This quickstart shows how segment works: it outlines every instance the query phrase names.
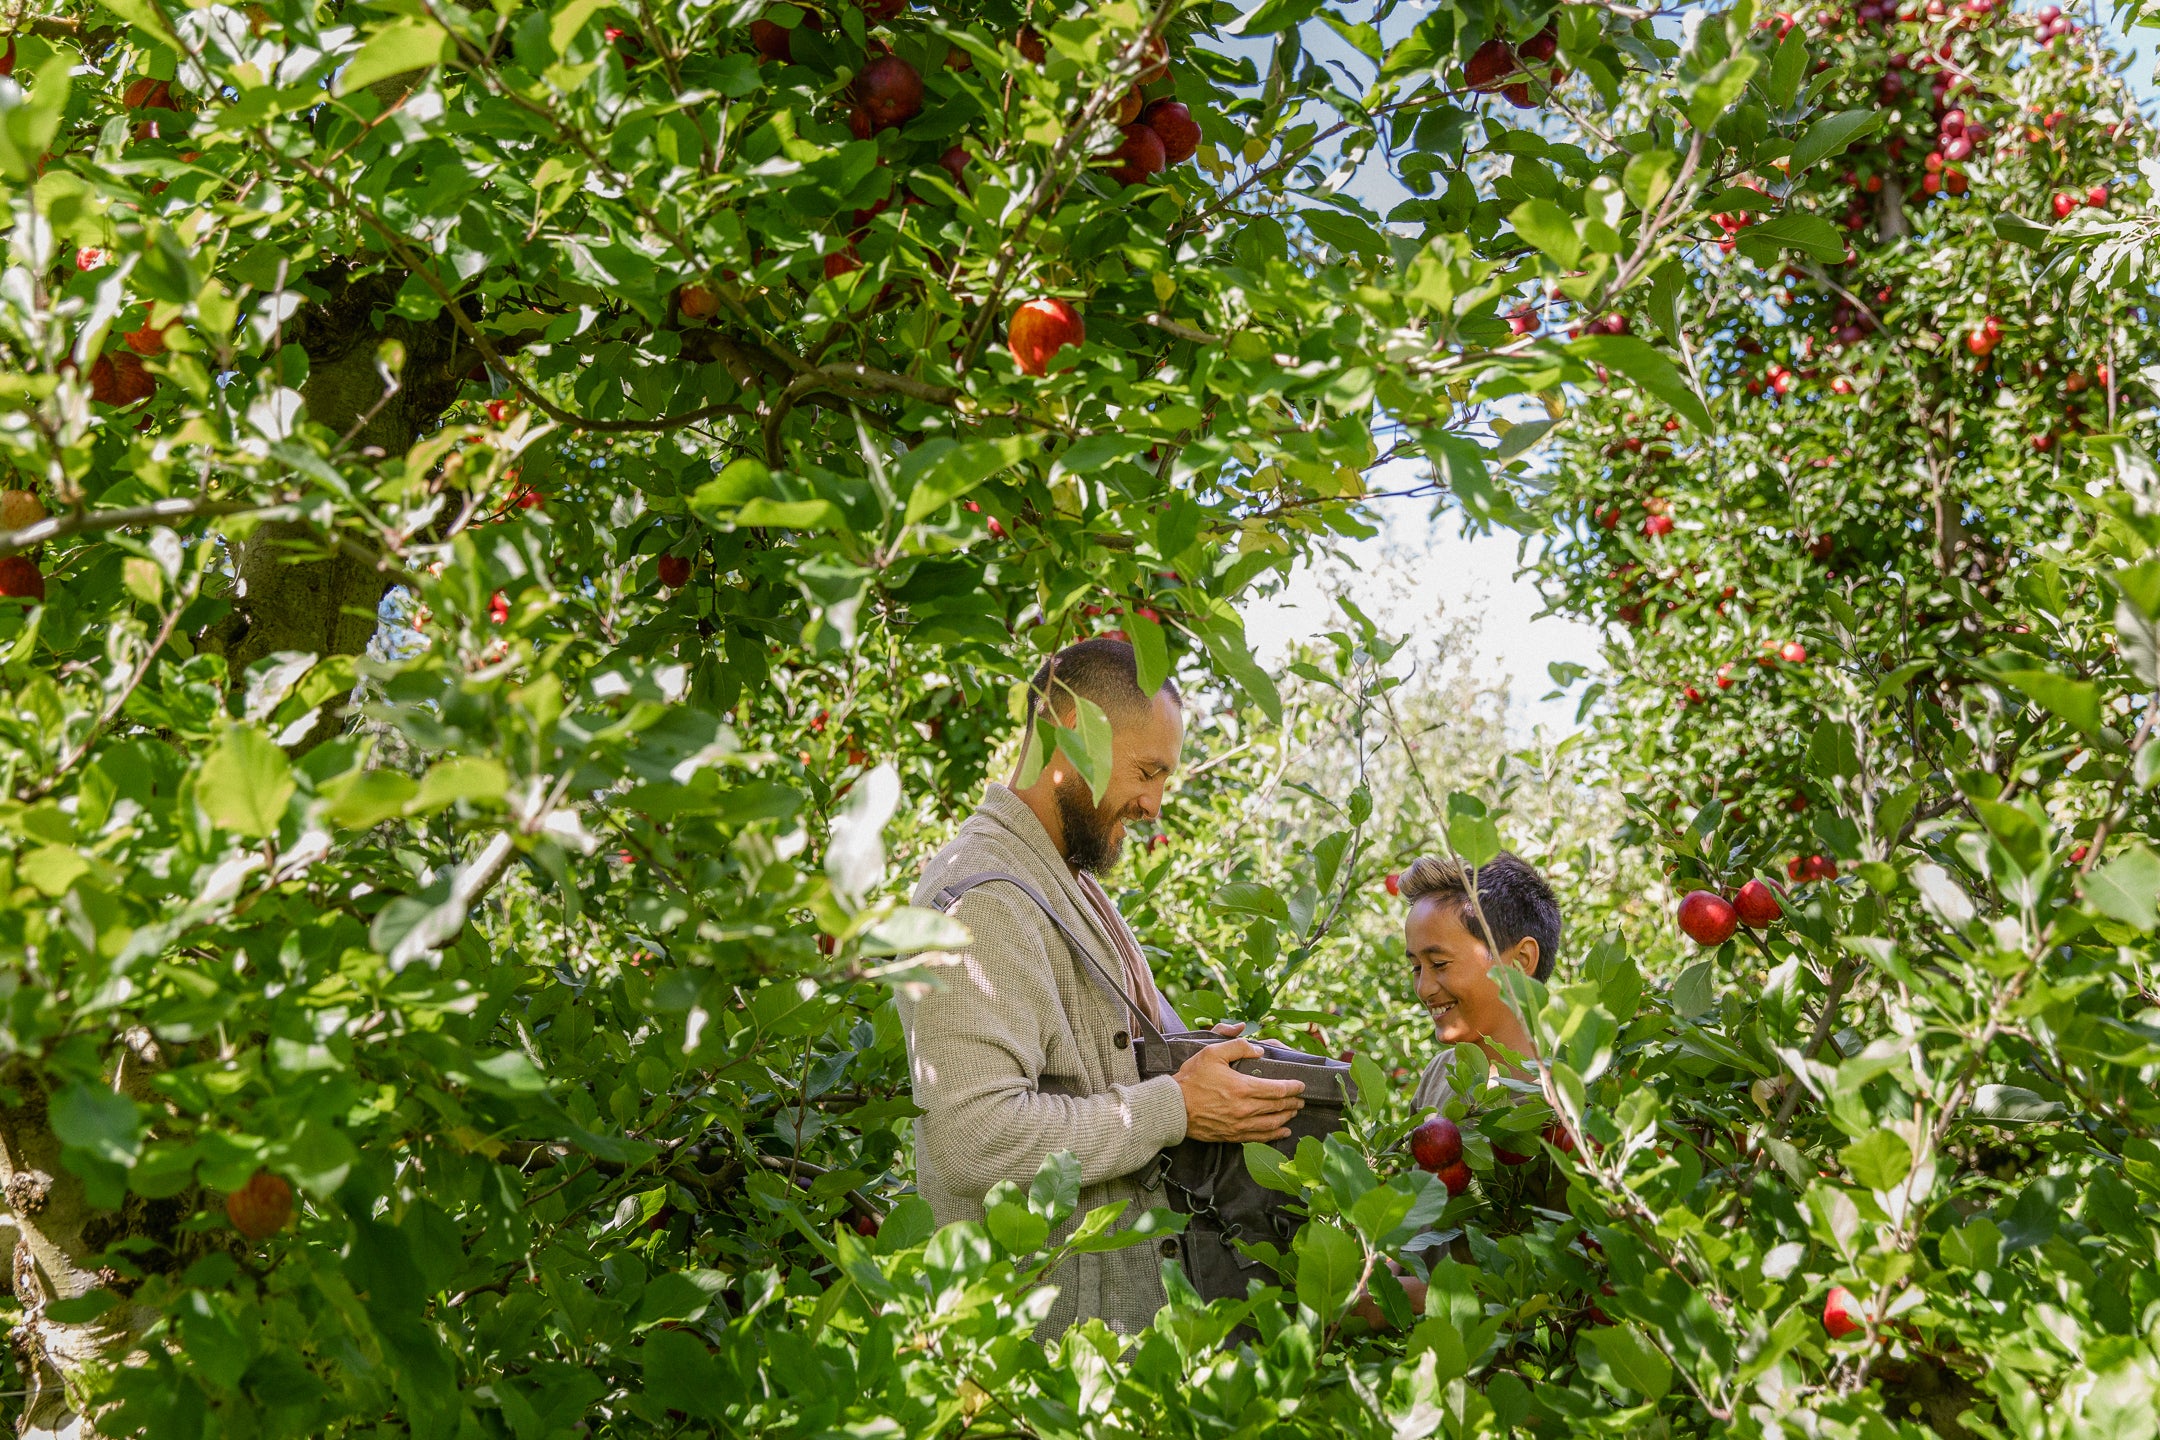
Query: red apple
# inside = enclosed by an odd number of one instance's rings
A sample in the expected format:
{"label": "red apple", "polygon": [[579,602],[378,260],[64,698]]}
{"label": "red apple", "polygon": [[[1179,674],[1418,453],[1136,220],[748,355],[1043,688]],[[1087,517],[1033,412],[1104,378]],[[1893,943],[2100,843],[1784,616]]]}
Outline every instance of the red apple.
{"label": "red apple", "polygon": [[22,529],[45,519],[48,513],[34,491],[0,488],[0,532],[9,532]]}
{"label": "red apple", "polygon": [[1826,1299],[1822,1319],[1824,1327],[1832,1338],[1842,1338],[1865,1328],[1861,1307],[1855,1296],[1845,1287],[1840,1286],[1831,1288]]}
{"label": "red apple", "polygon": [[1544,1140],[1564,1153],[1574,1153],[1577,1148],[1575,1138],[1564,1126],[1555,1121],[1547,1126],[1541,1133]]}
{"label": "red apple", "polygon": [[937,164],[948,173],[957,188],[966,189],[962,175],[970,159],[966,150],[958,144],[953,144],[938,157]]}
{"label": "red apple", "polygon": [[1520,68],[1515,51],[1504,39],[1496,37],[1486,41],[1473,53],[1465,68],[1466,81],[1471,89],[1484,93],[1493,93],[1503,88],[1502,81]]}
{"label": "red apple", "polygon": [[1139,122],[1145,102],[1139,88],[1135,86],[1130,88],[1118,98],[1114,122],[1121,127]]}
{"label": "red apple", "polygon": [[1751,879],[1735,894],[1732,905],[1740,921],[1751,929],[1762,930],[1782,917],[1782,909],[1775,891],[1758,879]]}
{"label": "red apple", "polygon": [[878,1216],[867,1212],[855,1214],[852,1220],[852,1227],[858,1235],[864,1238],[873,1238],[878,1234],[881,1222]]}
{"label": "red apple", "polygon": [[678,311],[684,318],[694,320],[706,320],[718,312],[719,300],[715,292],[702,284],[692,283],[680,287],[677,297]]}
{"label": "red apple", "polygon": [[1648,517],[1642,526],[1644,535],[1652,537],[1660,537],[1670,533],[1674,528],[1675,522],[1671,516],[1660,514]]}
{"label": "red apple", "polygon": [[[792,59],[791,38],[793,31],[768,20],[757,19],[750,22],[748,28],[754,47],[768,60],[786,63]],[[822,29],[821,16],[805,11],[800,13],[799,28],[816,32]]]}
{"label": "red apple", "polygon": [[92,400],[122,408],[149,398],[155,391],[157,381],[146,370],[139,356],[125,349],[101,355],[88,372]]}
{"label": "red apple", "polygon": [[14,555],[0,559],[0,600],[19,600],[41,602],[47,597],[44,577],[35,563],[26,556]]}
{"label": "red apple", "polygon": [[823,274],[828,281],[863,268],[863,262],[851,243],[844,248],[827,254],[823,261]]}
{"label": "red apple", "polygon": [[251,1240],[265,1239],[283,1229],[292,1216],[292,1191],[289,1181],[259,1169],[243,1186],[227,1195],[225,1205],[228,1217],[235,1228]]}
{"label": "red apple", "polygon": [[663,554],[658,561],[658,576],[662,584],[670,589],[681,589],[688,581],[693,567],[690,557],[674,554]]}
{"label": "red apple", "polygon": [[870,60],[857,75],[853,91],[876,130],[895,127],[914,117],[922,109],[924,90],[920,76],[912,65],[895,55],[887,54]]}
{"label": "red apple", "polygon": [[1148,126],[1134,122],[1123,127],[1121,143],[1111,155],[1115,162],[1109,172],[1121,184],[1129,186],[1140,184],[1167,167],[1167,150],[1161,136]]}
{"label": "red apple", "polygon": [[2068,193],[2058,191],[2052,196],[2051,204],[2054,212],[2058,219],[2066,218],[2078,208],[2078,201]]}
{"label": "red apple", "polygon": [[140,77],[129,83],[123,93],[123,104],[128,110],[149,109],[179,110],[179,105],[172,99],[169,82],[146,77]]}
{"label": "red apple", "polygon": [[1808,657],[1806,649],[1798,641],[1788,641],[1780,648],[1779,657],[1785,662],[1791,664],[1804,663]]}
{"label": "red apple", "polygon": [[1084,322],[1076,310],[1063,299],[1045,297],[1026,301],[1017,308],[1008,324],[1008,345],[1022,373],[1037,376],[1045,374],[1053,357],[1063,347],[1082,343],[1085,338]]}
{"label": "red apple", "polygon": [[1678,909],[1678,923],[1683,932],[1698,944],[1706,947],[1720,945],[1731,938],[1740,921],[1733,905],[1714,893],[1697,889],[1684,897]]}
{"label": "red apple", "polygon": [[1533,1156],[1508,1149],[1495,1142],[1492,1146],[1493,1156],[1498,1163],[1511,1166],[1518,1166],[1529,1162]]}
{"label": "red apple", "polygon": [[1200,131],[1187,106],[1176,100],[1166,99],[1149,103],[1140,115],[1141,122],[1155,131],[1162,140],[1167,165],[1176,165],[1191,157],[1196,151],[1201,139]]}
{"label": "red apple", "polygon": [[1460,1161],[1463,1149],[1461,1132],[1455,1122],[1442,1116],[1434,1116],[1418,1126],[1409,1137],[1412,1157],[1418,1167],[1436,1175]]}
{"label": "red apple", "polygon": [[1545,27],[1517,47],[1517,52],[1523,59],[1542,63],[1553,60],[1557,52],[1557,32],[1554,24],[1549,20]]}
{"label": "red apple", "polygon": [[1400,896],[1400,875],[1396,872],[1390,872],[1385,875],[1383,883],[1386,891],[1391,897]]}
{"label": "red apple", "polygon": [[2085,201],[2086,205],[2095,208],[2103,208],[2107,205],[2110,193],[2108,187],[2103,184],[2098,184],[2089,188]]}
{"label": "red apple", "polygon": [[1446,1186],[1451,1198],[1462,1195],[1470,1186],[1474,1177],[1466,1163],[1458,1161],[1436,1172],[1437,1178]]}
{"label": "red apple", "polygon": [[1022,55],[1033,64],[1042,65],[1046,59],[1046,47],[1042,36],[1032,26],[1023,26],[1015,35],[1015,45]]}

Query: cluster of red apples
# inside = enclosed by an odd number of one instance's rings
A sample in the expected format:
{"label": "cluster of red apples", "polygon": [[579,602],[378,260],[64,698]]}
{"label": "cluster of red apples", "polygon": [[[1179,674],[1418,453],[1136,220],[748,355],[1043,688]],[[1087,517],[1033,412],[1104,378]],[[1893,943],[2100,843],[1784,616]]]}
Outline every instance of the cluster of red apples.
{"label": "cluster of red apples", "polygon": [[[1409,1138],[1412,1161],[1421,1169],[1433,1175],[1445,1185],[1451,1197],[1461,1195],[1471,1186],[1474,1176],[1464,1157],[1463,1136],[1458,1123],[1444,1116],[1435,1114],[1415,1128]],[[1563,1152],[1572,1153],[1576,1147],[1574,1137],[1564,1127],[1554,1122],[1542,1132],[1544,1140]],[[1516,1166],[1528,1163],[1534,1157],[1496,1144],[1491,1148],[1494,1159],[1503,1165]]]}
{"label": "cluster of red apples", "polygon": [[1558,47],[1556,27],[1550,22],[1536,34],[1516,45],[1498,37],[1487,40],[1475,50],[1464,68],[1468,88],[1483,94],[1499,93],[1517,108],[1529,108],[1537,102],[1533,94],[1534,69],[1547,69],[1546,85],[1557,86],[1565,76],[1565,69],[1553,63]]}
{"label": "cluster of red apples", "polygon": [[1690,891],[1680,902],[1677,914],[1678,926],[1690,939],[1705,947],[1721,945],[1731,938],[1744,923],[1751,930],[1764,930],[1783,916],[1777,892],[1760,879],[1750,879],[1729,900],[1711,890]]}

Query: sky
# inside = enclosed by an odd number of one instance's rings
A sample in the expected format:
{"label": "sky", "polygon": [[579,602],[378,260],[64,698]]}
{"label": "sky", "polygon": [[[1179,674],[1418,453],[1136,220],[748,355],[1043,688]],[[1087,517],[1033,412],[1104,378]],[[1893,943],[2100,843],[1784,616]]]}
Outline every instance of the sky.
{"label": "sky", "polygon": [[[1330,585],[1347,582],[1351,596],[1385,631],[1400,634],[1468,619],[1474,624],[1473,664],[1487,679],[1509,681],[1508,721],[1512,738],[1526,741],[1537,728],[1553,738],[1575,731],[1578,696],[1600,671],[1599,628],[1556,616],[1537,617],[1542,603],[1534,585],[1517,575],[1519,536],[1503,531],[1481,538],[1461,538],[1456,514],[1425,499],[1378,502],[1381,535],[1345,546],[1346,566],[1319,572],[1302,568],[1279,594],[1250,601],[1244,608],[1250,640],[1262,664],[1277,665],[1290,643],[1334,627]],[[2143,99],[2153,102],[2160,31],[2140,30],[2131,44],[2111,25],[2111,39],[2135,56],[2127,77]],[[1350,188],[1384,213],[1401,196],[1380,166],[1370,166]],[[1553,698],[1549,667],[1557,662],[1588,666],[1590,674],[1566,694]],[[1374,490],[1393,489],[1421,477],[1406,466],[1396,473],[1377,472],[1368,480]],[[1394,575],[1407,576],[1408,584],[1391,583]]]}

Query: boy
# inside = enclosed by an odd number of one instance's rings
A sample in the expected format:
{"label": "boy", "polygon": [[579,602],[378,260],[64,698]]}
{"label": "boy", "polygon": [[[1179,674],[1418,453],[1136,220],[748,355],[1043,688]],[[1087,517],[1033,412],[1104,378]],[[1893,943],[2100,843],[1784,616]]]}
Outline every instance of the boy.
{"label": "boy", "polygon": [[[1452,858],[1421,857],[1399,878],[1400,895],[1410,905],[1404,933],[1417,996],[1430,1015],[1442,1047],[1475,1042],[1497,1063],[1505,1063],[1503,1050],[1522,1057],[1532,1053],[1532,1042],[1522,1021],[1507,1004],[1497,977],[1500,969],[1510,966],[1542,982],[1551,975],[1560,945],[1562,923],[1554,892],[1536,870],[1516,855],[1503,851],[1475,870],[1475,901],[1471,892],[1471,871]],[[1453,1062],[1452,1050],[1444,1047],[1425,1070],[1412,1101],[1418,1111],[1439,1110],[1452,1094],[1445,1077]]]}

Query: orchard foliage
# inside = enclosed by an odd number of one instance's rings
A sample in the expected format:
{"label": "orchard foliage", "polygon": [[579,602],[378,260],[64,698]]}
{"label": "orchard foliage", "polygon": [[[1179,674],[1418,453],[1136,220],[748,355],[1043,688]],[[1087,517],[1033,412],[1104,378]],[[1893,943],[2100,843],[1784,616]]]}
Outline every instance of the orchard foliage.
{"label": "orchard foliage", "polygon": [[[2151,1434],[2160,1393],[2160,1191],[2154,997],[2160,602],[2160,504],[2151,452],[2149,295],[2140,268],[2103,249],[2147,222],[2149,139],[2104,50],[2053,10],[1871,4],[1801,13],[1778,42],[1824,62],[1822,103],[1871,114],[1841,163],[1804,175],[1757,169],[1647,305],[1719,421],[1715,439],[1675,433],[1660,395],[1607,393],[1577,414],[1542,506],[1554,529],[1540,575],[1559,608],[1606,625],[1611,676],[1593,721],[1638,812],[1629,833],[1667,866],[1673,896],[1772,881],[1783,916],[1709,948],[1674,939],[1683,967],[1653,1006],[1624,969],[1556,985],[1546,1003],[1552,1090],[1586,1129],[1571,1210],[1602,1243],[1603,1311],[1675,1346],[1639,1377],[1750,1433]],[[1798,261],[1765,252],[1754,237],[1780,223],[1821,242]],[[1710,939],[1701,902],[1674,921]]]}
{"label": "orchard foliage", "polygon": [[[1480,4],[1354,17],[1311,5],[686,5],[224,5],[115,0],[11,16],[0,99],[7,269],[0,281],[0,896],[0,1102],[24,1433],[503,1435],[1096,1429],[1143,1415],[1374,1430],[1383,1394],[1411,1428],[1477,1428],[1494,1334],[1462,1269],[1411,1359],[1384,1345],[1344,1368],[1349,1271],[1436,1215],[1431,1187],[1404,1180],[1314,1235],[1253,1312],[1270,1354],[1263,1383],[1201,1343],[1235,1317],[1173,1317],[1117,1405],[1116,1343],[1085,1336],[1049,1359],[1025,1342],[1046,1223],[1071,1199],[1056,1167],[982,1226],[931,1237],[905,1191],[907,1103],[886,985],[951,925],[903,906],[882,833],[952,823],[1014,731],[1013,683],[1061,640],[1115,625],[1145,659],[1272,726],[1281,692],[1250,655],[1234,601],[1371,519],[1373,466],[1401,459],[1477,517],[1522,520],[1505,475],[1542,430],[1481,442],[1492,402],[1614,372],[1678,394],[1676,366],[1641,338],[1525,339],[1498,309],[1537,251],[1573,249],[1564,291],[1599,308],[1667,257],[1706,198],[1692,168],[1836,149],[1741,12],[1703,15],[1682,45],[1618,11]],[[1236,1004],[1276,1004],[1325,933],[1257,891]],[[1342,841],[1309,888],[1343,903],[1371,874],[1365,842]],[[1352,197],[1361,166],[1397,177],[1413,197],[1385,215]],[[1064,737],[1088,774],[1104,761],[1100,726]],[[1377,637],[1350,634],[1339,682],[1370,663]],[[1039,302],[1057,324],[1014,336],[1009,317]],[[1450,818],[1485,842],[1490,795]],[[1583,118],[1586,143],[1549,138],[1553,113]],[[1131,1242],[1102,1216],[1074,1244]],[[1177,909],[1210,903],[1199,864]]]}

